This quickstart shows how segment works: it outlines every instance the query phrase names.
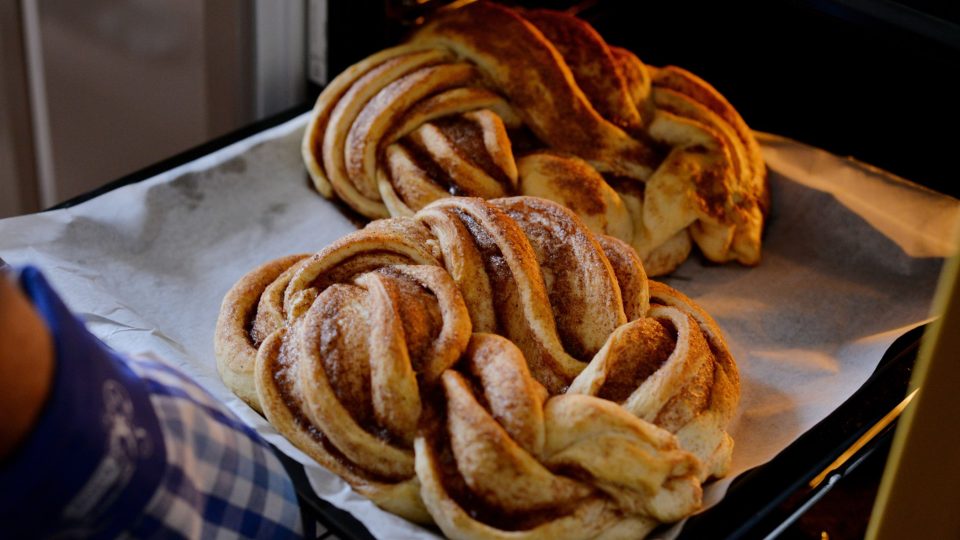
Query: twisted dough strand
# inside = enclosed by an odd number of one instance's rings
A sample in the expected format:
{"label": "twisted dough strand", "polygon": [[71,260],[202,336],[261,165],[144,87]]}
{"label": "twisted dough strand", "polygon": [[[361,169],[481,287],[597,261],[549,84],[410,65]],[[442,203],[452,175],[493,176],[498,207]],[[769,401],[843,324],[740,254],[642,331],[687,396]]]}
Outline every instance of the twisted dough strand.
{"label": "twisted dough strand", "polygon": [[661,283],[650,282],[650,291],[652,306],[647,315],[617,329],[591,363],[571,384],[567,392],[595,395],[620,403],[628,412],[677,434],[683,447],[695,454],[704,465],[701,479],[725,476],[732,456],[733,441],[724,430],[736,411],[739,393],[739,377],[734,362],[714,320],[685,295]]}
{"label": "twisted dough strand", "polygon": [[696,479],[698,463],[691,455],[679,449],[672,435],[630,415],[612,403],[587,396],[561,395],[548,398],[543,388],[530,377],[519,350],[501,337],[475,333],[467,352],[457,369],[444,373],[442,390],[416,441],[417,472],[422,484],[423,501],[442,530],[451,538],[636,538],[647,534],[659,520],[675,520],[698,507],[702,490]]}
{"label": "twisted dough strand", "polygon": [[389,510],[416,521],[430,521],[420,502],[414,471],[413,440],[421,412],[420,384],[430,385],[465,350],[471,329],[464,303],[446,273],[434,266],[391,265],[360,274],[349,284],[333,284],[322,291],[301,319],[271,335],[261,348],[257,360],[256,387],[265,415],[281,432],[320,463],[349,481],[357,490]]}
{"label": "twisted dough strand", "polygon": [[254,384],[253,374],[258,349],[269,334],[282,326],[285,317],[278,315],[274,305],[267,299],[271,297],[267,290],[282,290],[292,275],[295,265],[309,255],[302,254],[288,256],[267,262],[250,272],[234,285],[223,300],[215,332],[215,353],[219,375],[228,387],[249,406],[262,413]]}
{"label": "twisted dough strand", "polygon": [[[343,152],[342,141],[336,141],[326,136],[327,131],[345,131],[359,113],[359,108],[384,86],[395,78],[421,66],[440,62],[450,57],[442,51],[413,45],[404,45],[379,52],[350,67],[331,82],[316,102],[313,115],[302,144],[302,153],[314,183],[320,193],[329,198],[334,191],[344,200],[351,204],[357,196],[354,187],[344,180],[341,165]],[[372,210],[364,211],[358,208],[365,215],[372,215]],[[317,156],[324,156],[322,165]],[[383,213],[377,217],[387,217]]]}

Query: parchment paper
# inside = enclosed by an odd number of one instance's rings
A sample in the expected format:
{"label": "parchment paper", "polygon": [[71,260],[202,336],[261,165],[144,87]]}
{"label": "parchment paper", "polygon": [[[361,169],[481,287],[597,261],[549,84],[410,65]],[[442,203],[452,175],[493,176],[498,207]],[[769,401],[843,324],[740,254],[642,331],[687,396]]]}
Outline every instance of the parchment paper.
{"label": "parchment paper", "polygon": [[[956,200],[929,191],[865,165],[788,140],[760,134],[771,175],[773,209],[765,237],[763,261],[757,268],[707,265],[695,256],[666,281],[695,299],[717,319],[740,366],[742,381],[741,413],[731,431],[736,442],[732,475],[705,488],[706,506],[720,499],[733,476],[767,461],[836,408],[867,379],[894,338],[926,319],[942,260],[950,252],[960,210]],[[353,493],[343,481],[315,465],[223,386],[216,373],[211,342],[222,296],[239,277],[264,261],[291,253],[316,251],[357,227],[335,206],[310,189],[299,155],[299,141],[307,116],[303,116],[144,182],[119,189],[73,208],[0,221],[0,256],[15,265],[37,264],[96,335],[120,352],[157,354],[192,376],[276,446],[306,465],[311,483],[321,497],[354,514],[378,538],[427,538],[433,534],[379,509]]]}

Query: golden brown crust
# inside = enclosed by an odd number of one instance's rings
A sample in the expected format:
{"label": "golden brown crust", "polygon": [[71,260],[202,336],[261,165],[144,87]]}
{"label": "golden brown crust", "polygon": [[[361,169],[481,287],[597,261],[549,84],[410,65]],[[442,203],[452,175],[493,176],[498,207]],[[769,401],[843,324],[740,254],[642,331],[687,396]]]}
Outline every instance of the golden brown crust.
{"label": "golden brown crust", "polygon": [[700,327],[715,357],[718,369],[716,378],[718,387],[711,394],[712,407],[720,414],[724,422],[728,422],[732,419],[738,404],[740,391],[739,374],[735,361],[727,346],[721,330],[715,320],[695,302],[679,291],[662,283],[650,281],[650,293],[652,301],[675,308],[693,317]]}
{"label": "golden brown crust", "polygon": [[326,89],[317,100],[314,119],[306,129],[303,150],[307,155],[307,165],[315,184],[320,192],[328,196],[334,192],[357,211],[369,217],[385,217],[389,215],[375,201],[365,198],[349,180],[345,169],[344,158],[345,137],[364,104],[395,78],[421,67],[438,63],[448,57],[444,52],[411,45],[405,45],[381,52],[355,65],[339,76]]}
{"label": "golden brown crust", "polygon": [[569,66],[577,84],[600,115],[629,133],[637,133],[641,128],[642,122],[636,101],[632,98],[626,79],[612,50],[593,28],[573,15],[546,9],[520,11],[522,17],[533,24],[559,52],[565,62]]}
{"label": "golden brown crust", "polygon": [[674,66],[656,69],[653,79],[654,88],[664,94],[673,92],[706,109],[710,113],[694,112],[695,108],[689,106],[684,114],[718,130],[723,138],[723,143],[736,168],[734,176],[729,181],[733,201],[724,214],[731,216],[736,228],[729,253],[707,255],[719,261],[735,258],[743,264],[758,264],[760,257],[760,237],[770,203],[770,193],[767,177],[767,172],[757,140],[735,108],[715,89],[705,81],[690,72]]}
{"label": "golden brown crust", "polygon": [[578,215],[595,234],[607,234],[631,242],[633,234],[633,220],[621,196],[607,184],[601,175],[586,162],[579,158],[550,151],[538,151],[526,155],[517,162],[520,180],[519,190],[523,195],[549,199],[568,208]]}
{"label": "golden brown crust", "polygon": [[366,103],[350,126],[344,144],[345,169],[353,184],[366,198],[375,199],[378,194],[375,182],[376,161],[382,141],[400,118],[422,98],[470,83],[479,75],[470,65],[458,63],[423,67],[388,84]]}
{"label": "golden brown crust", "polygon": [[[515,12],[508,8],[488,3],[477,3],[461,9],[447,12],[422,27],[412,38],[413,43],[427,43],[454,51],[459,57],[469,60],[481,70],[488,81],[507,97],[526,124],[538,138],[557,150],[574,153],[593,163],[601,171],[636,178],[646,178],[657,160],[656,152],[643,142],[630,138],[620,128],[601,117],[577,84],[573,74],[556,49],[541,32]],[[572,124],[578,129],[568,129]]]}
{"label": "golden brown crust", "polygon": [[327,198],[333,196],[333,190],[326,171],[320,162],[325,135],[332,110],[357,80],[373,68],[393,58],[415,52],[424,48],[410,45],[401,45],[372,55],[348,68],[327,85],[315,104],[312,117],[305,131],[301,147],[301,154],[316,189]]}
{"label": "golden brown crust", "polygon": [[223,300],[216,327],[214,341],[214,350],[218,371],[222,380],[230,390],[258,412],[263,411],[257,398],[253,377],[257,349],[264,336],[259,338],[253,330],[254,324],[258,317],[258,306],[264,292],[278,277],[308,255],[301,254],[283,257],[267,262],[245,275],[228,291]]}
{"label": "golden brown crust", "polygon": [[652,76],[646,65],[630,51],[619,47],[611,46],[610,50],[619,71],[624,79],[629,94],[642,118],[643,126],[647,125],[651,119],[653,112],[653,104],[649,98],[652,88]]}
{"label": "golden brown crust", "polygon": [[648,533],[657,523],[679,520],[700,506],[702,481],[727,471],[733,444],[725,429],[734,414],[739,394],[736,366],[713,319],[680,292],[648,280],[637,253],[621,239],[595,235],[575,213],[546,199],[518,197],[489,200],[461,197],[438,200],[410,217],[378,220],[313,255],[274,260],[242,278],[225,299],[218,328],[218,363],[247,362],[255,352],[251,377],[257,403],[270,422],[295,445],[385,509],[421,523],[433,521],[452,538],[634,538]]}
{"label": "golden brown crust", "polygon": [[459,220],[464,226],[461,230],[468,234],[458,242],[473,244],[480,255],[479,266],[472,273],[485,276],[496,293],[492,295],[492,311],[496,332],[510,338],[523,350],[537,379],[554,392],[561,391],[583,367],[583,362],[568,353],[558,331],[543,273],[534,249],[524,230],[501,209],[479,199],[463,198],[452,198],[438,201],[421,211],[425,216],[439,212]]}
{"label": "golden brown crust", "polygon": [[[709,260],[753,265],[759,263],[761,236],[769,204],[766,170],[755,138],[735,109],[708,83],[679,67],[649,68],[628,50],[609,46],[590,25],[568,14],[547,10],[518,10],[483,1],[441,11],[414,33],[409,44],[377,54],[347,71],[322,93],[303,142],[304,160],[321,193],[329,197],[333,191],[366,217],[409,216],[437,199],[452,196],[500,197],[520,194],[549,198],[574,210],[597,232],[625,240],[641,255],[650,276],[672,272],[686,257],[695,243]],[[515,157],[513,139],[521,153]]]}
{"label": "golden brown crust", "polygon": [[641,420],[612,403],[588,396],[562,395],[549,398],[527,371],[522,353],[506,339],[488,334],[475,334],[459,366],[446,372],[436,406],[416,441],[417,471],[425,504],[444,533],[451,538],[587,538],[647,534],[655,520],[676,520],[699,507],[701,492],[697,479],[698,463],[693,456],[679,449],[673,435]]}
{"label": "golden brown crust", "polygon": [[[574,213],[561,206],[543,199],[527,197],[492,200],[492,204],[502,209],[521,229],[533,248],[542,273],[559,335],[565,349],[574,357],[586,360],[594,355],[614,329],[626,322],[621,295],[616,276],[599,243]],[[570,261],[577,261],[578,265],[571,265]]]}
{"label": "golden brown crust", "polygon": [[283,350],[287,329],[283,329],[271,335],[261,346],[256,365],[256,388],[260,401],[265,404],[264,414],[274,427],[292,443],[324,467],[347,481],[358,493],[369,498],[384,509],[416,522],[426,524],[433,521],[419,497],[420,484],[415,477],[397,482],[386,482],[365,475],[336,449],[322,433],[314,428],[307,417],[302,401],[295,392],[295,382],[280,375],[294,368],[293,362]]}
{"label": "golden brown crust", "polygon": [[625,242],[613,236],[597,235],[596,239],[601,247],[613,270],[620,288],[624,311],[627,321],[631,321],[645,315],[649,308],[649,292],[647,275],[642,262],[637,253]]}
{"label": "golden brown crust", "polygon": [[421,409],[419,385],[430,385],[465,351],[470,334],[469,317],[454,284],[442,269],[427,265],[389,265],[351,276],[347,282],[325,286],[304,315],[270,335],[261,347],[257,360],[257,390],[267,418],[293,443],[387,509],[421,521],[425,519],[415,486],[412,445]]}
{"label": "golden brown crust", "polygon": [[678,435],[682,447],[691,451],[702,463],[701,480],[725,474],[730,464],[732,441],[725,429],[738,395],[723,369],[730,355],[721,342],[709,343],[705,337],[710,331],[685,310],[654,303],[648,315],[619,328],[590,364],[571,385],[569,392],[600,396],[620,403],[624,409],[639,417]]}

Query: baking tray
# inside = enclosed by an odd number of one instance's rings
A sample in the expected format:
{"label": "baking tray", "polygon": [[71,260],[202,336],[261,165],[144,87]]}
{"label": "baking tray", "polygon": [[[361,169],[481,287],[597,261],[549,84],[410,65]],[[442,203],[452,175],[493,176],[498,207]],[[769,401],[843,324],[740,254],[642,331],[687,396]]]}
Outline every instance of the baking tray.
{"label": "baking tray", "polygon": [[[895,429],[899,406],[904,402],[925,325],[914,329],[897,339],[884,355],[876,370],[864,385],[836,410],[766,464],[742,474],[732,483],[722,501],[709,509],[688,519],[678,539],[720,538],[735,539],[772,538],[781,534],[805,512],[815,508],[817,502],[868,459],[884,461]],[[327,530],[311,537],[369,540],[374,538],[361,523],[348,513],[329,504],[315,495],[300,464],[278,451],[278,455],[290,474],[305,514],[305,525],[311,533],[317,521]],[[847,519],[860,519],[865,524],[869,516],[843,516]],[[811,487],[811,481],[823,475],[823,480]],[[830,512],[836,510],[816,508],[818,512]]]}
{"label": "baking tray", "polygon": [[[769,462],[745,473],[734,481],[722,501],[710,509],[690,518],[681,533],[680,538],[762,538],[774,533],[779,533],[829,491],[842,483],[842,479],[866,459],[876,453],[871,459],[885,459],[886,444],[892,435],[895,420],[888,417],[891,411],[903,402],[923,328],[917,328],[905,334],[890,347],[869,380],[837,409]],[[313,536],[326,538],[363,539],[374,538],[363,525],[348,513],[332,506],[315,495],[301,466],[281,452],[277,452],[288,469],[303,503],[306,530]],[[100,188],[60,204],[54,208],[70,207],[123,186],[150,178],[170,169],[197,159],[304,113],[309,109],[305,106],[292,109],[110,183]],[[810,482],[828,468],[833,470],[815,486]],[[869,431],[872,435],[866,440],[860,440]],[[840,463],[833,463],[841,456],[846,458]]]}

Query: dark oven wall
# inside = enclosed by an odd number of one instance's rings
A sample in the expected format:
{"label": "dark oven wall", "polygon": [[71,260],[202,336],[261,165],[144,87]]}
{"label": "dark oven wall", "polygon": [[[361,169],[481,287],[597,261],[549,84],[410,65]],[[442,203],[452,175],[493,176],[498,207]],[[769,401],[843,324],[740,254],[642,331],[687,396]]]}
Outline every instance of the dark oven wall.
{"label": "dark oven wall", "polygon": [[[506,2],[515,5],[576,10],[611,43],[631,49],[646,63],[657,65],[673,64],[686,68],[712,83],[735,105],[752,128],[787,136],[842,155],[848,155],[955,197],[960,196],[960,181],[956,172],[960,121],[960,19],[955,4],[925,0],[891,0],[690,2],[597,0],[585,2],[560,1]],[[331,2],[330,69],[334,74],[370,53],[400,40],[419,15],[444,2],[416,2],[409,0]]]}

